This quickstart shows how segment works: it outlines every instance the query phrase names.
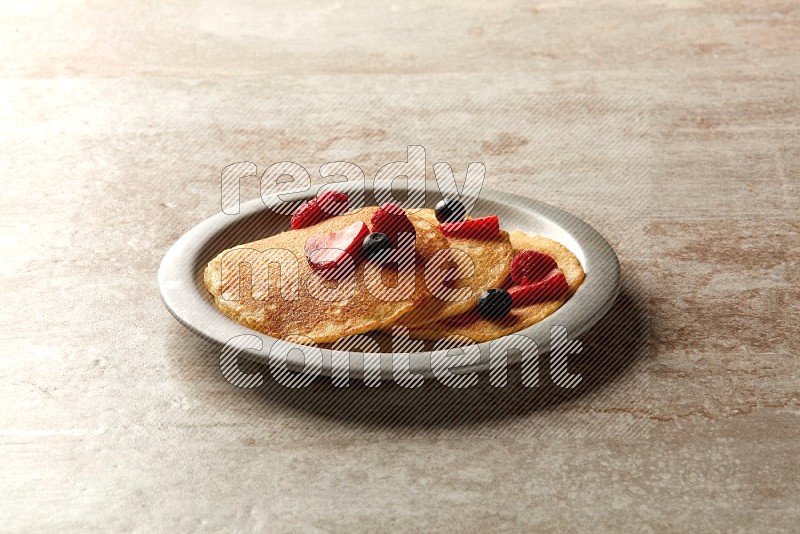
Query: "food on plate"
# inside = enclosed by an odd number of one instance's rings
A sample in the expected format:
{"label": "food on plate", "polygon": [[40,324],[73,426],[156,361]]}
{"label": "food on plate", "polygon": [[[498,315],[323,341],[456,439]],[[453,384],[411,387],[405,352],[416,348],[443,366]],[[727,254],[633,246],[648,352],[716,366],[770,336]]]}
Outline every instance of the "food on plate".
{"label": "food on plate", "polygon": [[[423,270],[426,263],[438,251],[447,247],[447,241],[436,227],[421,218],[410,216],[416,236],[412,250],[413,263],[411,284],[405,283],[398,292],[377,283],[382,280],[397,281],[402,273],[396,263],[380,265],[361,259],[359,255],[339,254],[340,250],[320,248],[308,251],[307,244],[314,241],[318,246],[321,235],[328,245],[341,247],[353,252],[359,248],[337,240],[337,233],[343,232],[361,244],[363,230],[351,230],[367,224],[379,208],[369,207],[354,213],[345,213],[301,229],[283,232],[258,241],[237,246],[222,252],[209,262],[204,273],[204,281],[216,304],[223,314],[248,327],[271,336],[305,344],[332,342],[341,337],[388,327],[407,312],[432,298],[424,283]],[[342,274],[342,279],[336,279],[336,274]]]}
{"label": "food on plate", "polygon": [[[499,287],[508,277],[513,256],[512,246],[507,232],[499,230],[495,233],[490,233],[482,236],[468,233],[462,236],[451,234],[448,238],[448,254],[441,252],[438,257],[450,256],[451,261],[459,267],[456,277],[448,289],[461,292],[464,296],[453,295],[452,299],[437,298],[431,299],[409,312],[399,320],[400,324],[410,327],[415,327],[445,319],[469,311],[475,307],[481,294],[488,289]],[[437,221],[432,209],[422,209],[416,215],[433,224]],[[430,279],[436,265],[432,265],[428,275]]]}
{"label": "food on plate", "polygon": [[456,199],[442,199],[435,207],[435,217],[439,223],[452,223],[462,221],[466,215],[466,209],[462,202]]}
{"label": "food on plate", "polygon": [[[563,245],[551,239],[537,235],[532,236],[520,231],[510,231],[509,236],[516,256],[527,251],[534,251],[548,256],[554,260],[558,267],[533,284],[543,282],[545,286],[535,286],[532,291],[527,286],[532,284],[518,285],[511,279],[505,283],[512,300],[512,306],[508,314],[500,318],[487,318],[473,311],[435,323],[411,329],[411,336],[422,339],[436,340],[455,335],[465,336],[475,342],[487,341],[522,330],[544,319],[561,307],[583,282],[585,274],[576,256]],[[565,281],[566,286],[565,290],[559,290],[559,285],[552,278]]]}
{"label": "food on plate", "polygon": [[408,328],[413,338],[435,340],[458,334],[477,342],[491,340],[523,329],[554,313],[575,291],[585,276],[577,257],[563,245],[546,237],[502,230],[497,215],[475,218],[467,217],[462,202],[446,198],[433,209],[407,210],[393,203],[350,211],[347,195],[329,190],[301,205],[290,220],[292,229],[220,252],[204,269],[204,283],[220,311],[231,319],[273,337],[304,344],[327,344],[346,336],[374,331],[385,331],[398,324]]}

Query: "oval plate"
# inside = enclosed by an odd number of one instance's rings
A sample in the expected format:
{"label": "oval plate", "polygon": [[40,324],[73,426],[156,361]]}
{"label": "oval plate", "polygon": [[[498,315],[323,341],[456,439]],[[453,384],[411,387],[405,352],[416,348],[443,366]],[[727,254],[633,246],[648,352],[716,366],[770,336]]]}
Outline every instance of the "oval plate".
{"label": "oval plate", "polygon": [[[248,335],[260,338],[260,344],[252,337],[247,346],[261,346],[260,350],[244,349],[240,355],[267,364],[273,347],[291,368],[304,369],[306,347],[285,342],[276,344],[276,339],[248,328],[224,316],[217,308],[203,281],[203,271],[207,263],[221,251],[236,245],[264,238],[290,228],[289,217],[272,211],[280,202],[275,195],[242,203],[239,215],[219,213],[197,225],[181,237],[167,252],[160,265],[158,276],[160,292],[165,305],[180,323],[205,338],[223,345],[234,337]],[[619,291],[620,269],[616,254],[604,238],[588,224],[564,211],[544,203],[516,195],[484,189],[472,212],[474,217],[497,214],[504,230],[521,230],[530,234],[539,234],[562,243],[576,255],[586,273],[586,278],[573,296],[560,308],[542,321],[516,333],[533,338],[541,354],[550,350],[550,326],[564,326],[570,339],[579,336],[598,321],[611,307]],[[349,358],[349,377],[364,378],[364,357],[323,348],[321,374],[331,376],[331,362]],[[492,348],[509,349],[501,342],[477,343],[481,356],[470,359],[470,364],[449,368],[455,374],[487,370]],[[446,357],[447,350],[412,352],[408,355],[411,373],[431,377],[431,359]],[[366,205],[375,205],[374,192],[391,190],[391,182],[365,181]],[[436,182],[427,181],[424,207],[432,208],[442,197]],[[380,358],[382,375],[391,376],[394,363],[392,352],[364,354]],[[333,187],[345,193],[361,192],[360,184],[338,183]],[[292,200],[311,199],[320,186],[292,196]],[[522,358],[518,351],[511,351],[507,363],[515,363]]]}

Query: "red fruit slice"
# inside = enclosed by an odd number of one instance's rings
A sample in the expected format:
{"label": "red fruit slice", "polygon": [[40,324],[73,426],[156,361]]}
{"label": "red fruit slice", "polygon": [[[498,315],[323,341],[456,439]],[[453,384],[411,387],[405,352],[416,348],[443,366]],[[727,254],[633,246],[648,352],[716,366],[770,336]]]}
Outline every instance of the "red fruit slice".
{"label": "red fruit slice", "polygon": [[308,227],[345,212],[349,209],[348,198],[346,194],[336,191],[325,191],[309,201],[303,203],[296,211],[291,220],[291,225],[293,229],[298,229]]}
{"label": "red fruit slice", "polygon": [[500,231],[499,221],[498,216],[494,215],[477,219],[466,220],[461,222],[440,224],[439,228],[445,237],[464,238],[487,240],[496,238]]}
{"label": "red fruit slice", "polygon": [[[307,240],[304,248],[306,256],[312,269],[320,272],[345,266],[349,264],[354,265],[355,255],[363,240],[369,232],[367,225],[362,221],[358,221],[340,230],[331,233],[314,236]],[[352,257],[352,262],[346,259]]]}
{"label": "red fruit slice", "polygon": [[316,199],[315,199],[322,211],[329,217],[339,215],[345,212],[349,209],[349,203],[347,194],[331,190],[329,190],[317,195]]}
{"label": "red fruit slice", "polygon": [[546,277],[553,269],[557,269],[558,265],[552,257],[546,254],[537,251],[530,250],[519,253],[515,256],[511,265],[511,276],[515,285],[526,285],[534,283]]}
{"label": "red fruit slice", "polygon": [[564,273],[559,269],[553,269],[547,276],[537,282],[526,285],[520,285],[511,287],[508,291],[512,298],[512,307],[517,307],[539,302],[551,300],[555,300],[563,296],[569,289]]}
{"label": "red fruit slice", "polygon": [[300,205],[294,214],[291,219],[291,227],[294,229],[300,229],[315,224],[318,220],[320,216],[318,205],[312,199],[311,201],[307,201]]}
{"label": "red fruit slice", "polygon": [[376,210],[371,219],[373,231],[383,233],[387,236],[394,246],[398,246],[398,238],[400,233],[409,233],[416,236],[416,231],[403,208],[393,203],[388,203]]}

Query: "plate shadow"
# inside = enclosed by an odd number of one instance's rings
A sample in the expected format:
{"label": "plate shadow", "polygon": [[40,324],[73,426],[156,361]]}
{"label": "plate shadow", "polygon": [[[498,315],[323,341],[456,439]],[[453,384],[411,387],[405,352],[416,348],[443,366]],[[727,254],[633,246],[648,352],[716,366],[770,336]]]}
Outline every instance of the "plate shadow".
{"label": "plate shadow", "polygon": [[174,361],[179,373],[202,377],[203,382],[212,381],[225,384],[226,407],[252,412],[254,403],[268,403],[271,409],[294,411],[320,418],[364,428],[383,427],[410,428],[445,428],[486,424],[494,421],[525,416],[531,412],[553,410],[590,395],[616,382],[647,358],[649,347],[650,324],[646,298],[637,289],[623,283],[619,295],[611,309],[593,328],[579,338],[583,348],[580,354],[568,356],[569,372],[581,374],[581,381],[573,388],[559,387],[549,377],[549,355],[541,355],[539,359],[539,380],[536,388],[522,385],[520,364],[508,369],[507,387],[492,387],[488,373],[480,373],[478,385],[462,389],[449,388],[430,378],[414,389],[404,388],[390,381],[382,381],[379,387],[368,387],[361,381],[351,380],[348,387],[335,387],[330,378],[319,378],[303,388],[291,389],[278,384],[272,377],[268,366],[244,361],[239,365],[244,372],[258,372],[264,375],[264,383],[256,389],[242,389],[226,383],[219,368],[219,346],[178,328],[167,340],[167,348],[170,354],[187,352],[188,337],[194,337],[194,351]]}

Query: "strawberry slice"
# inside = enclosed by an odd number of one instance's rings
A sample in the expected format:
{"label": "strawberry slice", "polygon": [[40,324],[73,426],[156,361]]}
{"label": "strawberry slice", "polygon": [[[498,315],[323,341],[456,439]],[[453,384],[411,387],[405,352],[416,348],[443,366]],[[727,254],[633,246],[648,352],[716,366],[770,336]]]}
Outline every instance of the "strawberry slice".
{"label": "strawberry slice", "polygon": [[553,269],[557,269],[558,265],[552,257],[546,254],[532,250],[528,250],[520,253],[515,256],[511,265],[511,276],[515,285],[526,285],[534,283],[546,277]]}
{"label": "strawberry slice", "polygon": [[342,214],[349,209],[349,200],[347,194],[333,190],[327,190],[317,195],[315,199],[320,208],[327,218]]}
{"label": "strawberry slice", "polygon": [[556,300],[565,294],[569,289],[564,273],[560,269],[556,268],[543,278],[537,282],[526,285],[519,285],[511,287],[508,291],[512,298],[512,307],[517,307],[550,300]]}
{"label": "strawberry slice", "polygon": [[445,237],[462,238],[488,240],[496,238],[500,234],[499,218],[495,215],[481,218],[466,220],[461,222],[440,224],[439,228]]}
{"label": "strawberry slice", "polygon": [[336,191],[323,191],[313,199],[303,203],[296,211],[292,217],[291,222],[292,229],[298,229],[308,227],[345,212],[349,209],[348,198],[346,194]]}
{"label": "strawberry slice", "polygon": [[408,217],[404,209],[396,204],[392,203],[387,203],[378,209],[372,216],[371,221],[373,231],[385,234],[389,239],[394,247],[398,246],[398,238],[401,233],[409,233],[415,235],[416,231],[414,226]]}
{"label": "strawberry slice", "polygon": [[[362,221],[358,221],[340,230],[326,234],[314,236],[307,240],[304,248],[307,259],[312,269],[316,271],[323,271],[336,270],[349,264],[354,266],[355,254],[358,250],[363,240],[370,233],[367,225]],[[346,258],[352,258],[352,263],[348,262]]]}

